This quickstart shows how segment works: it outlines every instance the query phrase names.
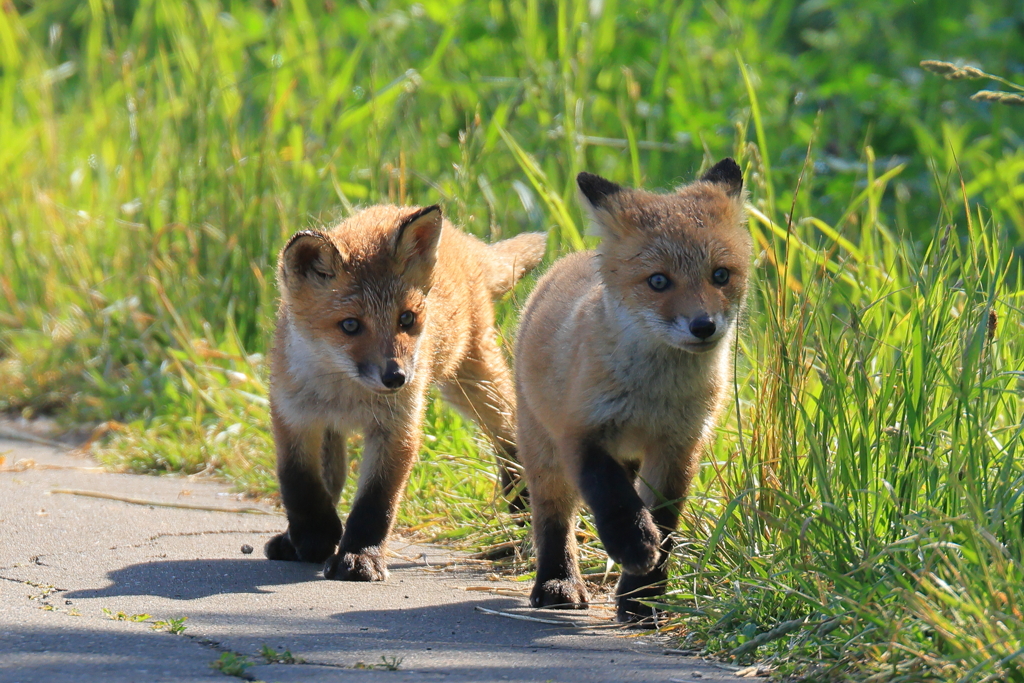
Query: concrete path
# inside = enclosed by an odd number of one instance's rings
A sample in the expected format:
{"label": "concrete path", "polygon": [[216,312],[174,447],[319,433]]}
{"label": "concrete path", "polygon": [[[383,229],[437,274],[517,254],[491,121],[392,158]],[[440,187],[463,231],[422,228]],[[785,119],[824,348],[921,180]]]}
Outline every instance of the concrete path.
{"label": "concrete path", "polygon": [[[732,672],[710,662],[664,653],[670,645],[656,637],[614,628],[607,606],[576,613],[531,610],[526,603],[525,584],[499,579],[443,548],[394,543],[390,581],[378,585],[325,581],[317,566],[267,561],[261,553],[265,540],[285,527],[284,516],[159,507],[58,492],[64,490],[99,492],[141,500],[223,508],[256,507],[263,513],[274,512],[231,495],[225,485],[187,478],[106,474],[89,459],[46,447],[0,440],[0,658],[0,681],[54,683],[77,681],[225,681],[225,675],[210,665],[225,654],[243,656],[254,665],[241,671],[241,677],[269,682],[374,680],[395,681],[680,681],[737,680]],[[305,662],[266,664],[260,653],[264,645]],[[557,624],[523,621],[483,612],[479,608],[564,622]],[[173,635],[174,621],[184,618],[182,635]],[[244,544],[255,550],[243,555]]]}

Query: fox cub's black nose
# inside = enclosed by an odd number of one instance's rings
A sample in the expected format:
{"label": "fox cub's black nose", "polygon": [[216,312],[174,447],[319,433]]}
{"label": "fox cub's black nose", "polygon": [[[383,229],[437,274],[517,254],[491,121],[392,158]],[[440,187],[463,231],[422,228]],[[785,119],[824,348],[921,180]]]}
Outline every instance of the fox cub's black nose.
{"label": "fox cub's black nose", "polygon": [[690,333],[702,340],[709,338],[716,332],[716,323],[709,317],[703,316],[692,319],[689,326]]}
{"label": "fox cub's black nose", "polygon": [[406,380],[406,376],[395,360],[388,360],[381,375],[381,380],[385,387],[392,389],[397,389],[403,386]]}

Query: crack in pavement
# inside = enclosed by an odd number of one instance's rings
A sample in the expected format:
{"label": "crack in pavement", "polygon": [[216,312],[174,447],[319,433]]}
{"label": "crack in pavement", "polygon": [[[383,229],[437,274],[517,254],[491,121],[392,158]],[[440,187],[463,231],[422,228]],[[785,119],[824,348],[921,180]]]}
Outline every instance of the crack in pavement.
{"label": "crack in pavement", "polygon": [[[49,584],[43,584],[25,579],[19,579],[6,576],[0,575],[0,580],[4,580],[16,583],[22,584],[41,589],[50,589],[47,594],[57,592],[67,592],[71,589],[59,588]],[[12,568],[25,565],[16,565]]]}
{"label": "crack in pavement", "polygon": [[145,541],[138,543],[127,545],[120,545],[110,546],[107,550],[123,550],[140,548],[152,545],[157,541],[164,538],[173,538],[196,537],[208,535],[243,534],[276,534],[281,532],[280,528],[268,530],[267,529],[253,530],[248,530],[244,529],[236,530],[223,530],[201,531],[179,532],[163,532],[150,537]]}
{"label": "crack in pavement", "polygon": [[179,532],[166,532],[157,534],[149,538],[147,542],[152,542],[161,538],[198,536],[220,534],[266,534],[271,533],[273,534],[280,533],[281,529],[274,529],[272,530],[225,530],[203,531]]}

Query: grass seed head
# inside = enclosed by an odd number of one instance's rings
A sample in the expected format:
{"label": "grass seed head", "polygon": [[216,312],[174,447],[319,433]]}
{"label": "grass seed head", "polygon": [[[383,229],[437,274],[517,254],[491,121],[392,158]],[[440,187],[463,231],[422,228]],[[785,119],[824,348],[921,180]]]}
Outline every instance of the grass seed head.
{"label": "grass seed head", "polygon": [[949,80],[974,80],[986,78],[988,76],[978,68],[969,66],[965,66],[959,68],[952,73],[946,74],[945,78]]}
{"label": "grass seed head", "polygon": [[972,80],[988,78],[988,75],[983,71],[975,67],[969,66],[959,66],[950,62],[931,60],[923,60],[919,64],[924,70],[941,75],[950,80]]}
{"label": "grass seed head", "polygon": [[977,102],[991,102],[1015,106],[1024,106],[1024,95],[1002,91],[983,90],[974,94],[971,99]]}
{"label": "grass seed head", "polygon": [[919,64],[924,70],[941,75],[951,74],[956,72],[958,67],[954,64],[948,62],[933,60],[922,60]]}

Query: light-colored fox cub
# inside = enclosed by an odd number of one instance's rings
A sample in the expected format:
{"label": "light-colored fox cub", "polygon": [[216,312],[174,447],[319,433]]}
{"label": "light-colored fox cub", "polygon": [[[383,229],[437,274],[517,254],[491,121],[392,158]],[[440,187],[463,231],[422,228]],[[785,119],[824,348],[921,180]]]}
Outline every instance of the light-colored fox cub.
{"label": "light-colored fox cub", "polygon": [[624,188],[595,175],[581,172],[576,181],[602,239],[598,251],[573,254],[558,261],[537,285],[523,312],[515,353],[519,452],[530,492],[538,572],[531,596],[532,606],[586,608],[589,597],[576,563],[575,516],[580,497],[590,508],[606,551],[623,569],[616,591],[618,618],[624,622],[652,615],[638,600],[663,593],[673,530],[704,444],[710,438],[729,380],[731,342],[744,304],[753,245],[745,225],[742,169],[731,159],[724,159],[698,181],[665,195]]}
{"label": "light-colored fox cub", "polygon": [[[388,577],[384,548],[406,480],[421,443],[421,425],[428,387],[437,382],[445,399],[480,424],[504,462],[516,460],[514,392],[509,371],[496,338],[492,300],[506,292],[543,257],[546,238],[541,234],[526,234],[489,246],[445,221],[438,206],[416,209],[375,205],[325,231],[306,231],[295,234],[280,253],[278,271],[281,300],[271,364],[271,410],[282,499],[288,517],[288,531],[269,540],[264,551],[269,559],[325,563],[324,576],[341,580],[378,581]],[[363,454],[357,491],[344,531],[336,509],[347,472],[346,437],[355,430],[363,433]],[[502,463],[502,481],[505,495],[516,487],[513,472]],[[509,504],[520,509],[523,503],[515,496]]]}

